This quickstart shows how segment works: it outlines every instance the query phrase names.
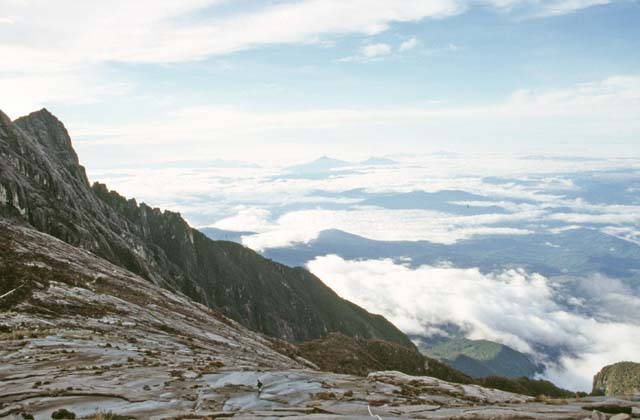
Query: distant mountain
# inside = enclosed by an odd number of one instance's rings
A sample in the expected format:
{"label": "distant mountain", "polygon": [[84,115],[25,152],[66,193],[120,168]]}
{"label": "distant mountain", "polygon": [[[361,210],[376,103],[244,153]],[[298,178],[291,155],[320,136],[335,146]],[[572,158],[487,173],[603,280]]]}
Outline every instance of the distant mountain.
{"label": "distant mountain", "polygon": [[457,267],[465,268],[478,267],[484,272],[513,267],[519,267],[548,276],[579,276],[596,273],[601,273],[622,279],[640,280],[640,245],[592,229],[580,228],[555,233],[542,233],[508,236],[501,235],[481,237],[457,242],[449,245],[423,241],[383,241],[373,240],[338,230],[327,230],[320,233],[317,238],[307,243],[284,248],[273,248],[263,251],[263,255],[288,265],[301,266],[318,256],[334,254],[346,259],[377,259],[381,258],[408,259],[412,267],[448,261]]}
{"label": "distant mountain", "polygon": [[204,234],[209,238],[213,240],[222,241],[228,241],[237,243],[242,244],[242,237],[245,236],[254,235],[256,232],[244,231],[233,231],[220,229],[212,227],[204,227],[197,229]]}
{"label": "distant mountain", "polygon": [[599,371],[594,377],[592,394],[596,395],[615,396],[623,396],[640,395],[640,363],[630,362],[621,362],[606,366]]}
{"label": "distant mountain", "polygon": [[327,156],[323,156],[315,160],[307,163],[291,166],[286,168],[288,172],[298,174],[315,174],[327,172],[336,169],[354,165],[349,162],[337,159],[331,158]]}
{"label": "distant mountain", "polygon": [[554,398],[575,396],[573,392],[556,387],[553,383],[543,380],[536,380],[524,377],[512,378],[501,376],[489,376],[481,378],[474,378],[452,367],[433,358],[427,357],[412,349],[375,339],[360,339],[337,334],[331,334],[327,336],[301,344],[297,355],[316,364],[323,370],[347,374],[365,375],[380,370],[394,370],[414,375],[422,375],[446,381],[469,385],[473,384],[525,395],[536,396],[543,395]]}
{"label": "distant mountain", "polygon": [[429,339],[417,338],[419,348],[423,353],[440,361],[472,377],[479,378],[493,376],[502,376],[511,378],[526,377],[532,377],[541,370],[529,357],[507,346],[487,340],[470,340],[460,336],[453,337],[440,337]]}
{"label": "distant mountain", "polygon": [[90,186],[84,168],[80,165],[65,126],[47,110],[41,110],[13,122],[0,112],[0,216],[25,222],[72,245],[85,249],[156,284],[201,302],[252,329],[271,336],[293,341],[301,341],[320,337],[336,330],[350,336],[385,339],[413,348],[409,339],[382,316],[374,315],[341,298],[308,271],[300,268],[293,269],[269,260],[242,246],[231,242],[213,241],[187,224],[180,214],[151,207],[123,197],[98,182]]}
{"label": "distant mountain", "polygon": [[379,157],[371,157],[366,160],[361,162],[360,161],[360,165],[367,166],[389,165],[393,165],[398,163],[397,162],[393,160],[387,158]]}

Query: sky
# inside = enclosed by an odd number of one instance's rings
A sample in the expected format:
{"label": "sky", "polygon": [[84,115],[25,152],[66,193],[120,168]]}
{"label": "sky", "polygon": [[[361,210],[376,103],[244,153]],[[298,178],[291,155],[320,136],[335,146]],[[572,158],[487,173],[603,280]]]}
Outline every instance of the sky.
{"label": "sky", "polygon": [[633,0],[300,0],[296,1],[206,0],[77,1],[69,0],[0,0],[0,110],[15,118],[45,106],[66,124],[83,161],[88,167],[111,167],[134,162],[140,163],[192,159],[228,159],[264,162],[295,162],[326,154],[353,159],[396,153],[427,153],[440,150],[626,156],[640,152],[640,2]]}

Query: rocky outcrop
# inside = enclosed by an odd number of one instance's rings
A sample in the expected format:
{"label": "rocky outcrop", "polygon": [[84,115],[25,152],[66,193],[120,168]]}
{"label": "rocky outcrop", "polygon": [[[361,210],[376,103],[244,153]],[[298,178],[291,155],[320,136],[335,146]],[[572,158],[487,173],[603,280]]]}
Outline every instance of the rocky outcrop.
{"label": "rocky outcrop", "polygon": [[640,363],[628,362],[621,362],[606,366],[594,376],[592,394],[596,395],[617,396],[640,394]]}
{"label": "rocky outcrop", "polygon": [[276,337],[294,341],[314,339],[333,331],[338,331],[350,336],[378,338],[413,347],[409,339],[383,317],[374,315],[339,297],[308,271],[275,263],[238,244],[211,240],[189,226],[180,214],[151,207],[123,197],[101,184],[90,186],[84,168],[80,165],[65,126],[54,116],[44,109],[12,122],[0,112],[0,216],[27,223],[72,245],[80,247],[170,290],[182,292],[191,298],[221,312],[251,329]]}

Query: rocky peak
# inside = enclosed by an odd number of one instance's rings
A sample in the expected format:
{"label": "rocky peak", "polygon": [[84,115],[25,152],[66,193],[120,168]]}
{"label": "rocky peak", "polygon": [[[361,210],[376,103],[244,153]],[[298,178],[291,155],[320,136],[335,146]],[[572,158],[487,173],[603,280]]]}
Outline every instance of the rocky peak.
{"label": "rocky peak", "polygon": [[0,127],[5,126],[9,124],[11,124],[11,120],[5,113],[0,110]]}
{"label": "rocky peak", "polygon": [[606,366],[594,376],[592,393],[595,395],[618,396],[640,394],[640,363],[625,361]]}
{"label": "rocky peak", "polygon": [[73,148],[70,136],[66,128],[62,122],[45,108],[13,121],[15,124],[34,138],[47,152],[56,154],[56,158],[68,164],[79,165],[78,156]]}
{"label": "rocky peak", "polygon": [[77,247],[87,250],[156,284],[184,294],[221,312],[248,327],[271,336],[292,341],[302,341],[323,336],[328,332],[339,331],[346,335],[389,340],[408,347],[414,346],[403,333],[381,316],[376,316],[349,302],[343,300],[311,273],[277,264],[238,244],[212,241],[190,226],[178,213],[153,208],[126,198],[98,183],[91,187],[73,149],[69,135],[63,124],[47,110],[43,109],[6,125],[0,132],[0,215],[21,219],[38,229]]}

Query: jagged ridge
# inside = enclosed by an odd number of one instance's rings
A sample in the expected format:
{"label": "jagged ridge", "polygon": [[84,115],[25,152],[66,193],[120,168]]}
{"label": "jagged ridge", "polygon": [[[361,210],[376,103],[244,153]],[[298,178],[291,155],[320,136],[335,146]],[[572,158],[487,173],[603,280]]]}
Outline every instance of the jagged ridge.
{"label": "jagged ridge", "polygon": [[126,199],[101,184],[90,185],[84,169],[80,164],[65,126],[48,111],[44,109],[12,122],[0,112],[0,215],[26,221],[41,231],[55,236],[72,245],[86,249],[163,287],[184,293],[195,300],[217,309],[251,329],[292,341],[301,341],[320,337],[332,331],[338,331],[350,336],[383,339],[413,347],[408,338],[383,317],[371,314],[338,296],[308,271],[275,263],[238,244],[210,240],[187,224],[178,213],[158,209]]}

